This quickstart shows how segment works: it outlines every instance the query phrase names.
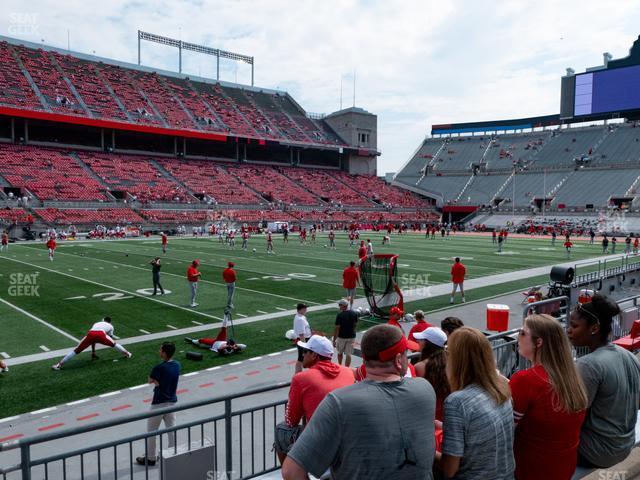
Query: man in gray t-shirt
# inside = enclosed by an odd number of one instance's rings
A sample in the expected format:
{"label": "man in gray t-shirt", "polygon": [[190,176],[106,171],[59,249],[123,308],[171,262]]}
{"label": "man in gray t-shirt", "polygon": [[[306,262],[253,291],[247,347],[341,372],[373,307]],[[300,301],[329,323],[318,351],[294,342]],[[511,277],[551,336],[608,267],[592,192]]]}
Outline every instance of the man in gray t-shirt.
{"label": "man in gray t-shirt", "polygon": [[635,429],[640,399],[640,361],[630,353],[619,347],[610,343],[578,359],[577,366],[587,391],[589,407],[581,432],[579,450],[580,456],[598,467],[610,467],[620,462],[626,458],[635,444]]}
{"label": "man in gray t-shirt", "polygon": [[432,478],[432,467],[435,448],[434,434],[435,394],[430,384],[422,378],[414,379],[403,378],[407,368],[407,342],[400,329],[391,325],[379,325],[367,331],[361,343],[368,378],[361,383],[335,390],[327,395],[316,410],[311,420],[290,451],[282,471],[284,480],[304,478],[308,471],[319,478],[330,466],[334,479],[398,480],[428,480]]}

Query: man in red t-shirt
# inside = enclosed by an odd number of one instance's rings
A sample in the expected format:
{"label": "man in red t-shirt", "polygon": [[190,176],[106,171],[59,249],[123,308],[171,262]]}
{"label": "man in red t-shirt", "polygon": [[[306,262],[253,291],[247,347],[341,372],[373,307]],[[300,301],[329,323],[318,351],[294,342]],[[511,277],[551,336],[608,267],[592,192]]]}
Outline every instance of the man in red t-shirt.
{"label": "man in red t-shirt", "polygon": [[414,317],[416,321],[416,324],[412,326],[409,333],[407,337],[409,341],[416,341],[414,334],[425,330],[428,328],[434,326],[426,322],[424,313],[422,310],[418,310],[414,313]]}
{"label": "man in red t-shirt", "polygon": [[363,240],[361,240],[360,245],[358,252],[358,258],[359,256],[360,265],[367,257],[367,249],[365,245]]}
{"label": "man in red t-shirt", "polygon": [[355,298],[356,292],[356,288],[359,281],[359,274],[355,261],[351,261],[348,267],[343,270],[343,287],[346,291],[346,296],[349,302],[349,308],[352,309]]}
{"label": "man in red t-shirt", "polygon": [[187,271],[187,278],[190,288],[191,296],[191,300],[190,307],[197,307],[198,305],[195,301],[198,287],[198,283],[200,279],[201,275],[197,268],[200,264],[199,260],[195,259],[189,267]]}
{"label": "man in red t-shirt", "polygon": [[450,302],[453,305],[456,291],[459,288],[461,295],[462,303],[465,303],[465,299],[463,285],[464,280],[466,273],[466,268],[461,262],[459,257],[456,257],[453,265],[451,269],[451,274],[453,286]]}
{"label": "man in red t-shirt", "polygon": [[0,248],[0,252],[3,251],[7,251],[8,253],[8,247],[9,239],[8,234],[5,230],[2,234]]}
{"label": "man in red t-shirt", "polygon": [[233,270],[234,264],[233,262],[229,261],[228,266],[223,272],[223,279],[226,284],[228,293],[226,308],[229,309],[233,309],[233,302],[232,304],[235,288],[236,278],[236,272]]}
{"label": "man in red t-shirt", "polygon": [[53,261],[55,251],[57,244],[56,245],[56,240],[52,237],[50,237],[46,244],[47,248],[48,248],[49,256],[50,261]]}
{"label": "man in red t-shirt", "polygon": [[285,460],[288,451],[302,429],[299,425],[300,421],[304,419],[307,424],[318,406],[328,393],[334,390],[354,384],[355,380],[353,371],[349,368],[336,364],[331,361],[334,350],[331,342],[328,338],[318,335],[312,335],[307,342],[299,342],[298,346],[303,349],[303,366],[305,370],[294,375],[291,382],[288,401],[285,413],[285,421],[276,427],[276,435],[275,448],[281,463]]}
{"label": "man in red t-shirt", "polygon": [[161,241],[163,254],[166,254],[166,249],[168,240],[167,236],[163,231],[161,234]]}

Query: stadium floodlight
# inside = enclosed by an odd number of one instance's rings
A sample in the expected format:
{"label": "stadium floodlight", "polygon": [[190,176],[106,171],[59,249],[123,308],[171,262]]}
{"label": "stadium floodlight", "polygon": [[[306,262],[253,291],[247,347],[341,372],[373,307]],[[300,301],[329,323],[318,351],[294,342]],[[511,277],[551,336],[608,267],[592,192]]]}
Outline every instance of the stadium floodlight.
{"label": "stadium floodlight", "polygon": [[138,65],[141,65],[141,41],[144,40],[169,46],[178,48],[179,54],[179,73],[182,73],[182,49],[217,57],[216,58],[216,80],[219,80],[220,57],[244,63],[251,65],[251,86],[254,86],[254,57],[217,49],[202,45],[199,45],[167,37],[138,30]]}

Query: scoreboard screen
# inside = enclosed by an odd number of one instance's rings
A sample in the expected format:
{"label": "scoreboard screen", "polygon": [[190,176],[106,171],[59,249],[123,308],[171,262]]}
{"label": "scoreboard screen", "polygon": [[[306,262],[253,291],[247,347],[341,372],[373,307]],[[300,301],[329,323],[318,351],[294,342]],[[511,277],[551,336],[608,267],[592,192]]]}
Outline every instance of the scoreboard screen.
{"label": "scoreboard screen", "polygon": [[[563,78],[562,91],[561,116],[568,117],[619,112],[627,110],[640,109],[640,65],[626,67],[594,71]],[[568,101],[572,98],[572,102]]]}

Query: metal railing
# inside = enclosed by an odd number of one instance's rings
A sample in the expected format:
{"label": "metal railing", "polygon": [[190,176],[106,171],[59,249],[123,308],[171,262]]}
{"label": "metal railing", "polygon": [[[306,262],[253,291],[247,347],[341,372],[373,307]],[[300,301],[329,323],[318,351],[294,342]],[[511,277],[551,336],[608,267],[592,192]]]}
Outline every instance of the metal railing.
{"label": "metal railing", "polygon": [[[278,383],[270,386],[246,391],[242,393],[180,404],[167,408],[159,409],[58,432],[38,435],[29,438],[0,443],[0,454],[19,449],[20,462],[0,469],[0,479],[5,480],[19,478],[26,480],[37,478],[61,480],[94,478],[163,479],[163,462],[158,458],[158,467],[149,466],[135,467],[134,447],[149,457],[146,439],[155,436],[159,438],[159,451],[163,451],[166,444],[163,435],[174,433],[177,437],[172,451],[177,454],[179,445],[187,445],[188,450],[209,445],[215,446],[215,453],[212,463],[211,478],[247,479],[276,470],[278,466],[276,455],[272,448],[275,425],[284,418],[284,408],[286,404],[286,393],[278,400],[265,404],[234,410],[233,402],[271,392],[275,393],[288,387],[290,383]],[[111,428],[125,425],[135,429],[144,428],[134,423],[167,413],[198,409],[204,407],[220,411],[215,414],[205,413],[197,419],[168,428],[126,436],[121,435],[117,432],[108,432]],[[114,440],[70,450],[73,440],[87,443],[86,434],[93,433],[92,438],[96,438],[98,431],[101,437],[115,436]],[[37,447],[45,445],[49,451],[59,448],[62,452],[34,458]]]}

